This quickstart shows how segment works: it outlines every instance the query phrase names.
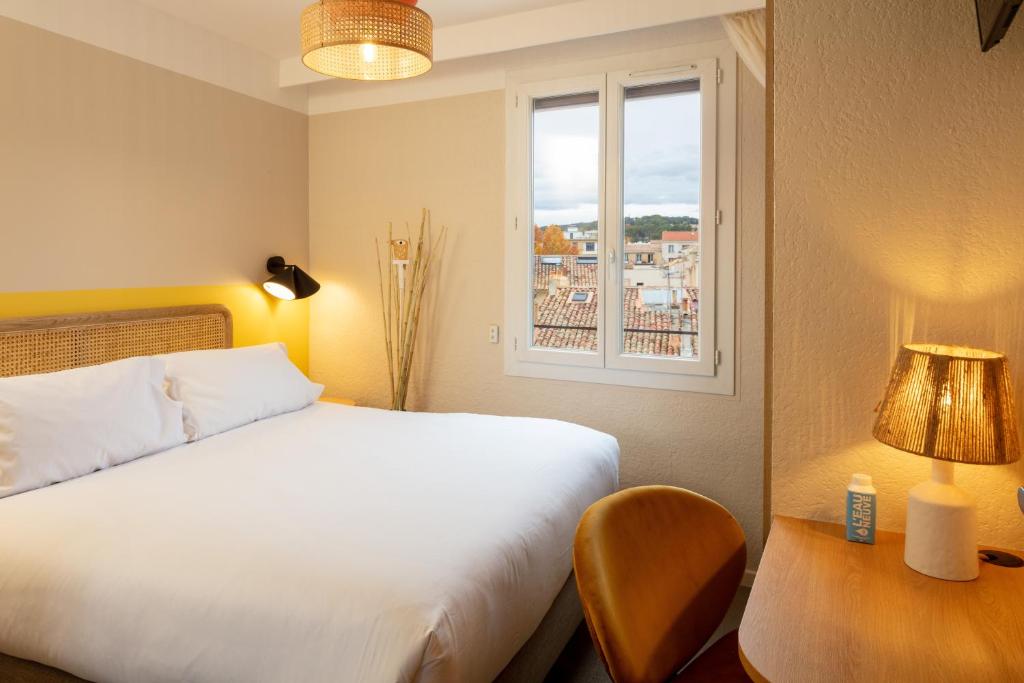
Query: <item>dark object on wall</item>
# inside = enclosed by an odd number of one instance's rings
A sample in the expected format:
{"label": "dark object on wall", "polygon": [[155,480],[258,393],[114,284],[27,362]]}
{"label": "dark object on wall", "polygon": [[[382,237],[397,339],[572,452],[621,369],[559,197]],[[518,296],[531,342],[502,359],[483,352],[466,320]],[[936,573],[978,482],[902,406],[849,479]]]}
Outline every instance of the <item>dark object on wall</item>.
{"label": "dark object on wall", "polygon": [[316,293],[321,288],[318,283],[298,266],[286,263],[283,257],[273,256],[267,260],[267,270],[274,275],[263,283],[263,289],[273,296],[286,300],[293,300],[306,298]]}
{"label": "dark object on wall", "polygon": [[1021,7],[1022,0],[975,0],[981,48],[983,52],[987,52],[1000,42]]}

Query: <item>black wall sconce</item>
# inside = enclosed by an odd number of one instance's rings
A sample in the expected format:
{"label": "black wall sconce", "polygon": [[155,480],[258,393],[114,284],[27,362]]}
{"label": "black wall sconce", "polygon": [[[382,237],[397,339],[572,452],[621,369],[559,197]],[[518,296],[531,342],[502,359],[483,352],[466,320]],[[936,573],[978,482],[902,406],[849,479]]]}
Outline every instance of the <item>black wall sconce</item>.
{"label": "black wall sconce", "polygon": [[306,298],[316,293],[320,288],[320,284],[296,265],[287,264],[282,256],[273,256],[267,260],[267,269],[273,276],[263,283],[264,290],[272,296],[285,300],[293,300]]}

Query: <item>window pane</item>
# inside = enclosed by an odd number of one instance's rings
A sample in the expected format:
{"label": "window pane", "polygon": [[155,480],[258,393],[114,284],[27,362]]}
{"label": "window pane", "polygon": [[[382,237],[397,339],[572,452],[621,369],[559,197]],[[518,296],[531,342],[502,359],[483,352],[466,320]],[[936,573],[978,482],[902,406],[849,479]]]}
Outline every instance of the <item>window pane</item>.
{"label": "window pane", "polygon": [[623,269],[622,286],[623,325],[621,347],[625,354],[696,359],[698,354],[700,239],[700,101],[699,79],[625,89],[623,144]]}
{"label": "window pane", "polygon": [[599,101],[597,92],[534,100],[532,153],[533,243],[532,255],[533,343],[535,347],[596,352],[598,311],[597,260],[599,193]]}

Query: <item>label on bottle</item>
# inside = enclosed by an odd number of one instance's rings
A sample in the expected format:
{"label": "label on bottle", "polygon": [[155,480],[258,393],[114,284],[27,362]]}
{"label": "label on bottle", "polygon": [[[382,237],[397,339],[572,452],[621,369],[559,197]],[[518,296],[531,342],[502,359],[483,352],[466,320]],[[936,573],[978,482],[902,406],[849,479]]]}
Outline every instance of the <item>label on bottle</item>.
{"label": "label on bottle", "polygon": [[851,491],[847,491],[847,513],[846,518],[847,540],[861,543],[874,544],[875,540],[876,512],[876,495]]}

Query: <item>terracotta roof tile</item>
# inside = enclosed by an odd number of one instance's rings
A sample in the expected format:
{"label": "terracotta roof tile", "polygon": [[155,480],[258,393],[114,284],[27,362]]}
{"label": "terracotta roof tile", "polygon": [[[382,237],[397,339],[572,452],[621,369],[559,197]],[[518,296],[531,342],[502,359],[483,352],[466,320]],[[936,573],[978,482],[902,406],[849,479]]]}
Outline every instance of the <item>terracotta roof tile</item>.
{"label": "terracotta roof tile", "polygon": [[699,239],[699,233],[696,231],[663,231],[661,237],[661,241],[686,242],[697,242]]}
{"label": "terracotta roof tile", "polygon": [[[548,256],[534,255],[534,289],[547,289],[551,277],[568,277],[568,286],[578,288],[585,287],[596,288],[598,268],[597,263],[577,263],[578,255]],[[560,264],[548,264],[542,263],[542,259],[556,259],[560,259]],[[585,260],[589,260],[585,255]]]}
{"label": "terracotta roof tile", "polygon": [[[596,287],[560,287],[551,295],[546,288],[535,289],[534,308],[534,345],[550,348],[597,351],[597,320],[599,304]],[[690,325],[687,319],[674,326],[670,312],[642,305],[639,288],[631,287],[624,291],[623,306],[625,321],[624,348],[627,353],[679,356],[682,345],[689,341],[689,335],[673,334],[668,332],[689,329]],[[590,294],[589,301],[575,302],[570,298],[575,291]]]}

